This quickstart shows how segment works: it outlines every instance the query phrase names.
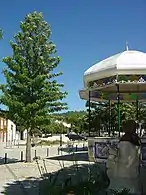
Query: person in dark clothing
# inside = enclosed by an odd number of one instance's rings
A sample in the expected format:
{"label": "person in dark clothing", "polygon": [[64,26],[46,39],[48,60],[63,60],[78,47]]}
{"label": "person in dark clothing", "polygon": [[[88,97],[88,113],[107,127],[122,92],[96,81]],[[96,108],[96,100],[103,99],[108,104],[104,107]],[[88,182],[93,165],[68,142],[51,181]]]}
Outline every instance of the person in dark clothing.
{"label": "person in dark clothing", "polygon": [[120,141],[128,141],[137,146],[140,146],[141,142],[140,138],[136,132],[136,122],[133,120],[127,120],[123,125],[123,131],[126,133],[121,137]]}

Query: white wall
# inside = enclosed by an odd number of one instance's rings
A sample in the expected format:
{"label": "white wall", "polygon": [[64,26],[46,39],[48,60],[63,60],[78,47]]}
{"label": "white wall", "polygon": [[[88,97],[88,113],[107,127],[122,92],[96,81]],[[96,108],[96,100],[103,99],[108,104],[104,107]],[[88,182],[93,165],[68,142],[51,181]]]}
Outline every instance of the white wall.
{"label": "white wall", "polygon": [[23,140],[26,140],[27,138],[27,130],[24,130],[23,133]]}
{"label": "white wall", "polygon": [[20,132],[18,131],[16,131],[16,141],[19,141],[20,139]]}
{"label": "white wall", "polygon": [[[60,135],[56,135],[51,137],[45,138],[40,138],[41,140],[54,141],[59,141],[60,139]],[[63,143],[64,142],[68,142],[69,140],[69,138],[65,136],[67,134],[61,134],[62,138]]]}
{"label": "white wall", "polygon": [[16,126],[12,121],[8,119],[7,130],[7,142],[14,142],[18,136],[17,135],[16,130]]}

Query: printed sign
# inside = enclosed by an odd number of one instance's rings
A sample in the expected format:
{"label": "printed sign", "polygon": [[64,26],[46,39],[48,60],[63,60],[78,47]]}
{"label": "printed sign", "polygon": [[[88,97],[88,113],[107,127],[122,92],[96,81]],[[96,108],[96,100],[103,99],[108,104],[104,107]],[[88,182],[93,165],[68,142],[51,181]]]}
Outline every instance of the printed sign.
{"label": "printed sign", "polygon": [[111,142],[106,141],[106,142],[104,141],[102,142],[95,142],[94,148],[94,152],[93,150],[95,158],[100,159],[107,159],[109,151],[109,148],[114,147],[112,148],[117,148],[118,142],[119,141],[109,141]]}
{"label": "printed sign", "polygon": [[107,159],[109,149],[110,145],[110,143],[104,142],[95,142],[94,150],[94,154],[95,158],[102,159]]}

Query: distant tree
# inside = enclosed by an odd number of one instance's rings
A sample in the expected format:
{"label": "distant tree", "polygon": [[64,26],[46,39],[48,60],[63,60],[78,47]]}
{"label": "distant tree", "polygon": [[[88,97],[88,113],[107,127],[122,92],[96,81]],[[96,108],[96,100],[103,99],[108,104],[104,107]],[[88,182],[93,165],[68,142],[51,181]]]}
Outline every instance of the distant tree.
{"label": "distant tree", "polygon": [[62,120],[71,125],[71,129],[77,133],[81,133],[83,129],[82,130],[83,125],[82,124],[84,119],[83,119],[86,113],[85,111],[71,111],[67,112],[63,114],[62,115],[63,119]]}
{"label": "distant tree", "polygon": [[68,128],[63,125],[62,123],[52,122],[48,127],[47,131],[45,132],[47,133],[56,134],[60,134],[67,133],[68,129]]}
{"label": "distant tree", "polygon": [[[117,103],[111,102],[109,105],[109,102],[103,103],[97,103],[91,102],[90,107],[90,132],[94,132],[95,134],[100,135],[100,131],[101,131],[103,127],[105,132],[108,132],[109,136],[111,136],[111,134],[115,135],[115,131],[118,131],[118,116]],[[121,103],[120,106],[120,115],[121,127],[120,131],[122,131],[122,124],[125,120],[132,119],[137,120],[136,115],[137,110],[136,109],[136,103]],[[145,122],[146,118],[146,105],[143,103],[139,103],[138,114],[138,119],[139,121],[144,120]],[[86,118],[88,118],[88,123],[86,124],[89,124],[89,112],[88,105],[89,107],[88,101],[86,105],[87,107],[87,114]]]}
{"label": "distant tree", "polygon": [[[90,131],[92,135],[99,136],[104,132],[108,133],[109,136],[115,135],[115,130],[117,133],[118,129],[118,116],[117,103],[113,102],[91,102],[90,105]],[[89,133],[89,103],[87,100],[86,105],[87,110],[83,111],[70,111],[68,112],[55,115],[59,119],[68,123],[72,125],[72,130],[78,133],[82,133],[84,132]],[[136,102],[134,103],[121,103],[120,106],[121,126],[122,128],[122,123],[126,120],[131,119],[137,120],[136,115]],[[146,119],[146,104],[144,103],[139,103],[138,113],[138,117],[139,121],[143,120],[144,122]],[[120,131],[122,131],[121,127]]]}
{"label": "distant tree", "polygon": [[62,99],[66,97],[67,93],[60,90],[65,85],[57,83],[56,77],[60,76],[63,73],[55,73],[54,70],[60,62],[60,58],[55,56],[56,51],[55,46],[50,39],[51,32],[49,24],[43,19],[42,13],[34,12],[27,15],[24,22],[21,22],[20,27],[21,31],[17,33],[14,37],[16,42],[10,42],[13,51],[13,55],[4,58],[2,62],[6,63],[7,67],[3,72],[7,82],[2,86],[2,90],[3,94],[1,97],[1,102],[8,107],[9,113],[9,117],[15,119],[17,122],[17,124],[23,124],[23,126],[27,131],[26,157],[26,161],[29,162],[31,161],[31,135],[33,134],[33,130],[42,125],[50,123],[51,114],[48,118],[49,113],[61,111],[62,109],[66,109],[66,103],[62,103]]}

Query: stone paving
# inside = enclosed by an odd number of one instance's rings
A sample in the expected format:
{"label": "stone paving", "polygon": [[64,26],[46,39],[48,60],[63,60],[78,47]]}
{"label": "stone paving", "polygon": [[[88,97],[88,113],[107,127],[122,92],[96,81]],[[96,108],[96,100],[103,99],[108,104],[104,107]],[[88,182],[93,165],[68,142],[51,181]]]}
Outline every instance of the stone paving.
{"label": "stone paving", "polygon": [[[16,160],[20,160],[21,152],[23,152],[23,156],[25,159],[25,146],[20,146],[19,149],[16,145],[14,148],[4,148],[0,147],[1,148],[0,152],[0,156],[2,159],[5,155],[5,153],[7,153],[7,157],[12,160],[13,158],[14,162]],[[36,157],[35,156],[35,149],[36,151],[36,155],[41,157],[42,158],[48,157],[47,156],[47,147],[49,150],[49,156],[53,156],[58,154],[58,146],[51,146],[53,147],[47,146],[49,147],[45,146],[42,147],[40,146],[36,147],[33,147],[32,150],[32,158]]]}
{"label": "stone paving", "polygon": [[[15,195],[28,194],[35,195],[39,194],[39,188],[37,182],[38,181],[33,182],[34,178],[39,180],[41,175],[39,169],[41,166],[41,172],[45,173],[47,170],[47,173],[56,171],[60,169],[63,163],[65,167],[73,165],[73,162],[69,161],[63,161],[45,159],[47,156],[47,148],[49,148],[49,155],[50,157],[54,157],[58,155],[58,146],[46,147],[42,147],[32,148],[32,157],[34,157],[35,150],[35,148],[37,152],[37,156],[39,156],[45,160],[39,160],[37,165],[37,162],[27,163],[17,161],[20,160],[20,152],[23,151],[24,153],[24,158],[25,156],[25,148],[26,147],[23,146],[19,147],[11,148],[7,149],[1,146],[0,155],[1,159],[0,160],[0,194],[4,194],[9,195],[15,193]],[[9,164],[5,165],[4,163],[3,165],[4,160],[3,157],[5,153],[8,153],[8,160]],[[66,152],[62,152],[62,155],[67,154]],[[28,187],[29,185],[27,184],[31,183],[30,187]],[[36,187],[32,187],[32,183],[34,186]],[[88,163],[86,162],[81,162],[84,163]],[[46,171],[44,170],[47,169]]]}
{"label": "stone paving", "polygon": [[[17,163],[5,165],[0,165],[1,166],[0,171],[0,194],[7,194],[9,195],[15,193],[15,195],[20,194],[18,195],[25,194],[39,194],[39,188],[37,182],[34,182],[35,187],[31,185],[34,183],[30,181],[38,178],[38,181],[41,176],[38,166],[36,162],[32,162],[34,163]],[[49,160],[45,160],[45,166],[44,168],[44,164],[42,160],[39,160],[39,167],[42,167],[41,172],[42,173],[46,173],[45,169],[46,166],[47,172],[47,173],[54,172],[62,168],[58,161]],[[64,161],[64,167],[70,166],[73,165],[73,162],[68,161]],[[25,188],[26,193],[24,193],[22,187],[21,189],[21,185],[23,182],[23,188]],[[28,185],[30,182],[30,187],[28,188],[29,185]],[[78,162],[81,163],[86,163],[84,162]]]}
{"label": "stone paving", "polygon": [[[4,158],[5,154],[6,153],[7,153],[7,157],[8,157],[10,161],[17,161],[21,159],[21,152],[23,152],[23,156],[25,159],[25,150],[26,152],[25,146],[15,146],[11,148],[12,147],[7,148],[6,149],[5,144],[0,144],[0,164],[1,162],[1,158]],[[32,150],[32,158],[36,157],[35,156],[35,149],[36,151],[36,155],[42,157],[40,158],[45,158],[47,157],[47,149],[49,153],[48,155],[51,156],[53,156],[58,155],[58,151],[59,145],[55,145],[57,146],[44,146],[40,147],[42,146],[33,147]],[[78,145],[78,147],[84,146],[83,145],[83,143],[74,143],[74,146]],[[66,147],[66,145],[63,146]],[[84,144],[85,146],[85,143]],[[87,146],[87,143],[86,144]]]}
{"label": "stone paving", "polygon": [[[19,181],[22,181],[27,179],[28,178],[38,178],[41,176],[39,170],[39,169],[36,162],[32,162],[34,163],[17,163],[4,165],[0,165],[0,195],[4,191],[6,186],[11,186],[12,186],[11,193],[12,193],[13,188],[15,191],[15,187],[13,187],[13,182],[14,184],[16,180],[19,185],[17,185],[18,190],[21,187],[21,184],[19,184]],[[56,161],[46,160],[45,161],[47,172],[53,172],[58,170],[61,168],[59,164],[60,163]],[[41,159],[39,162],[39,167],[43,167],[43,170],[45,170],[44,165],[44,164]],[[65,162],[65,166],[69,166],[73,164],[70,162]],[[19,191],[19,193],[17,192],[19,195],[20,193]],[[9,190],[10,187],[8,187]],[[27,190],[28,192],[30,191],[28,190]],[[45,171],[43,172],[45,173]],[[16,195],[16,192],[15,194]]]}

